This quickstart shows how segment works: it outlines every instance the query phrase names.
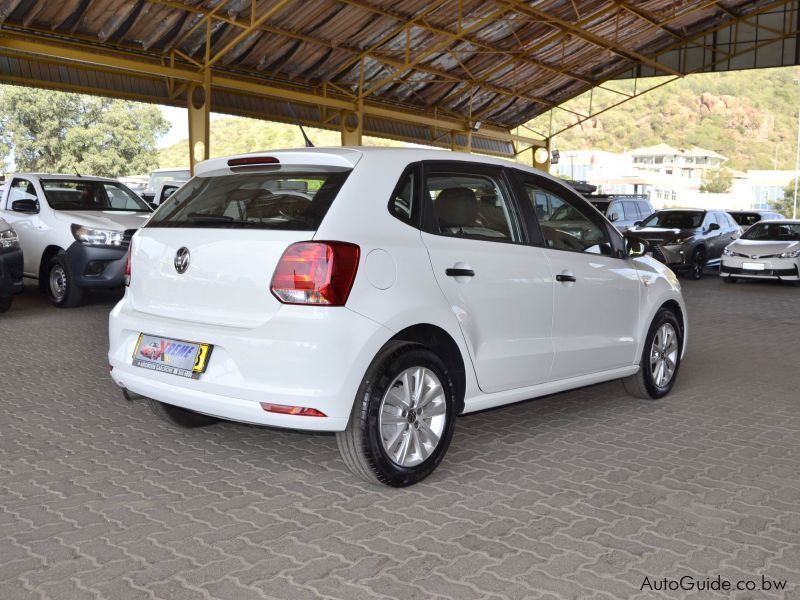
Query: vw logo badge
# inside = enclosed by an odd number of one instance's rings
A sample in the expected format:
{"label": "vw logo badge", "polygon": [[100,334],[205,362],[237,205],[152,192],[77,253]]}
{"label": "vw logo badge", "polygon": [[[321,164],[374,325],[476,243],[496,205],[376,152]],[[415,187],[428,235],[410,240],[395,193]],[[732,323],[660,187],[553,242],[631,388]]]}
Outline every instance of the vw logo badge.
{"label": "vw logo badge", "polygon": [[190,262],[190,253],[187,247],[180,247],[177,252],[174,261],[174,266],[177,273],[182,274],[188,269]]}

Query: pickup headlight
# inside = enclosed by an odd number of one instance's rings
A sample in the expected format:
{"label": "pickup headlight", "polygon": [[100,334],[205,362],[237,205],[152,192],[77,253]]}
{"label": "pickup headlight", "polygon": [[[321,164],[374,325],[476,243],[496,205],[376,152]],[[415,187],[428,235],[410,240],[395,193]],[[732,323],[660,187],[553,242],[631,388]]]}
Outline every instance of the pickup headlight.
{"label": "pickup headlight", "polygon": [[796,250],[794,251],[786,252],[779,254],[779,258],[796,258],[800,256],[800,250]]}
{"label": "pickup headlight", "polygon": [[123,242],[124,233],[120,231],[91,228],[76,224],[72,224],[71,228],[73,235],[77,241],[89,246],[121,246]]}
{"label": "pickup headlight", "polygon": [[0,230],[0,248],[6,249],[17,248],[19,247],[19,240],[17,235],[15,231],[11,229],[7,229],[3,230]]}

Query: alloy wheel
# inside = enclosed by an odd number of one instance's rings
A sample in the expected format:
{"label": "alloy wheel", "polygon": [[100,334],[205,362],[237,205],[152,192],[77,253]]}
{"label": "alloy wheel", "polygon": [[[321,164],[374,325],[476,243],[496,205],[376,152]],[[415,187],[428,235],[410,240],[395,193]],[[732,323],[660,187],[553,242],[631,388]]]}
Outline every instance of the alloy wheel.
{"label": "alloy wheel", "polygon": [[445,428],[447,407],[444,389],[437,375],[430,369],[423,367],[412,367],[401,372],[392,382],[382,400],[379,413],[379,424],[382,446],[391,461],[402,467],[413,467],[425,461],[437,448]]}
{"label": "alloy wheel", "polygon": [[664,323],[658,329],[655,334],[651,345],[650,358],[650,369],[653,380],[656,386],[662,388],[668,385],[674,376],[679,352],[678,343],[678,337],[674,327],[671,323]]}

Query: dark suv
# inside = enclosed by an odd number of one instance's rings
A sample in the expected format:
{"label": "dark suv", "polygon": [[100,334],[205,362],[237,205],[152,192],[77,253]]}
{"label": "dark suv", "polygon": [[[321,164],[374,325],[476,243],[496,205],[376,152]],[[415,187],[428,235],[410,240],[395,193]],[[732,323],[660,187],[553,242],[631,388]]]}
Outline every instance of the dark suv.
{"label": "dark suv", "polygon": [[587,195],[587,200],[610,220],[619,231],[624,233],[636,223],[645,219],[654,213],[654,208],[646,197],[633,195],[629,196],[621,195]]}
{"label": "dark suv", "polygon": [[778,219],[782,220],[786,218],[782,215],[773,211],[755,210],[749,210],[745,211],[727,211],[728,213],[740,227],[741,231],[743,232],[758,221],[769,219]]}
{"label": "dark suv", "polygon": [[648,254],[675,270],[685,272],[691,279],[699,279],[706,267],[718,265],[724,248],[740,235],[739,225],[726,212],[717,210],[685,209],[671,209],[658,211],[626,232],[626,236],[645,240],[648,245]]}

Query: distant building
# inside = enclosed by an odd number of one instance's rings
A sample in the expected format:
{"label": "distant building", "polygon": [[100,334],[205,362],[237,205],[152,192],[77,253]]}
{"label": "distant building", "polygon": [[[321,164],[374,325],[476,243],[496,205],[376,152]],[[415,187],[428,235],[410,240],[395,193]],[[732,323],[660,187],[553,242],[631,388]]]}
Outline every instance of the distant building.
{"label": "distant building", "polygon": [[713,151],[696,147],[685,149],[675,148],[665,143],[621,153],[593,150],[572,151],[560,149],[560,162],[552,168],[557,176],[576,181],[582,181],[597,186],[597,193],[614,194],[646,194],[657,208],[677,206],[727,209],[767,209],[783,197],[785,187],[795,175],[795,171],[759,170],[737,171],[729,169],[733,179],[731,192],[718,194],[701,193],[700,189],[706,172],[720,169],[728,159]]}
{"label": "distant building", "polygon": [[677,149],[664,143],[654,146],[636,149],[630,152],[634,169],[647,171],[665,175],[679,176],[684,178],[701,180],[708,170],[718,170],[727,158],[713,151],[697,147]]}

